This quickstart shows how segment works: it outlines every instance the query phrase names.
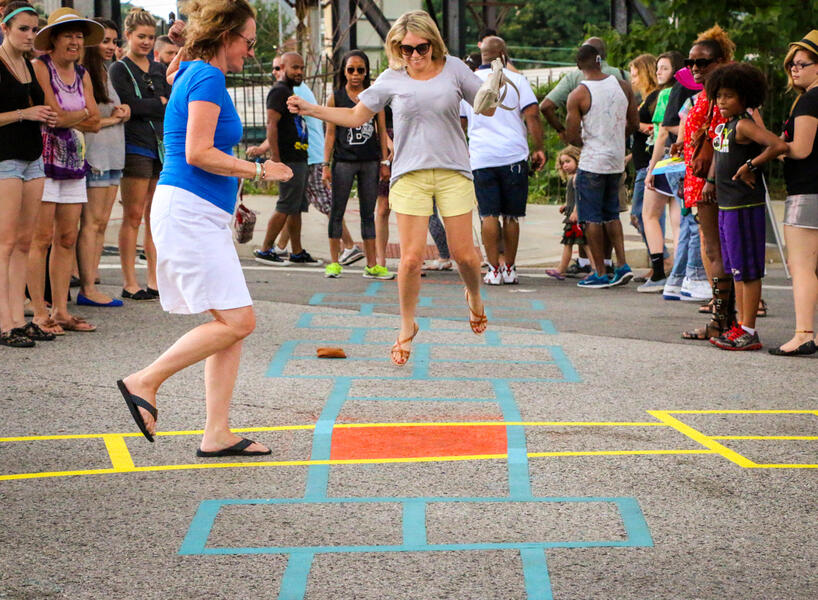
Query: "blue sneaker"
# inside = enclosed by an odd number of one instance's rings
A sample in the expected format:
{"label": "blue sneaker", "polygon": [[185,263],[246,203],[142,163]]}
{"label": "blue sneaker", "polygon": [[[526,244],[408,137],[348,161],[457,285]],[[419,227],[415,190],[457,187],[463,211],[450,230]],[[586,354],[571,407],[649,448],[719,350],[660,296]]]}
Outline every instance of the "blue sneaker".
{"label": "blue sneaker", "polygon": [[588,288],[605,288],[610,287],[611,281],[608,275],[600,275],[593,273],[577,283],[577,287]]}
{"label": "blue sneaker", "polygon": [[629,282],[633,279],[634,275],[630,267],[626,263],[624,265],[615,269],[610,281],[610,287],[627,284]]}

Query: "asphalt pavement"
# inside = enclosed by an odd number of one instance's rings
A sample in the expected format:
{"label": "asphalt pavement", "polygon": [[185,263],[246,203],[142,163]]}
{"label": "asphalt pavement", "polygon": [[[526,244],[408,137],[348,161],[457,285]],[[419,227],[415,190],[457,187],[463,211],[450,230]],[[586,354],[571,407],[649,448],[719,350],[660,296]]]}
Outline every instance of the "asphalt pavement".
{"label": "asphalt pavement", "polygon": [[[203,367],[196,365],[170,379],[159,393],[159,435],[153,445],[139,435],[114,381],[148,363],[205,316],[167,316],[156,302],[127,302],[121,309],[72,308],[100,327],[95,333],[74,333],[31,350],[0,349],[0,598],[47,598],[516,599],[812,599],[818,597],[816,524],[818,488],[818,359],[720,351],[707,344],[680,340],[680,330],[705,323],[695,304],[635,293],[635,284],[608,290],[585,290],[547,278],[540,267],[521,268],[520,285],[483,288],[490,328],[481,337],[471,333],[457,272],[427,274],[417,314],[420,330],[407,366],[393,367],[387,353],[397,333],[397,283],[363,279],[360,262],[338,279],[324,279],[322,268],[266,268],[246,258],[243,262],[259,323],[246,341],[231,413],[232,427],[272,447],[271,457],[202,459],[194,457],[204,419]],[[793,328],[792,291],[780,265],[771,264],[764,286],[771,314],[757,323],[764,347],[785,342]],[[121,285],[115,257],[104,257],[101,289],[115,295]],[[318,256],[323,221],[319,215],[307,217],[305,247]],[[315,353],[318,346],[341,346],[349,358],[323,361]],[[559,252],[555,221],[543,216],[553,247]],[[547,262],[549,251],[532,252],[532,261]]]}

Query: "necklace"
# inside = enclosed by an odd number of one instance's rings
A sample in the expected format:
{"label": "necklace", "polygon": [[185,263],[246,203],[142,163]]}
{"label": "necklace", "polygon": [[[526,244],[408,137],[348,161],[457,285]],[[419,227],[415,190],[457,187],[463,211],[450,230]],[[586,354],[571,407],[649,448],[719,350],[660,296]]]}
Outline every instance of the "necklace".
{"label": "necklace", "polygon": [[26,80],[27,68],[26,70],[25,59],[23,59],[23,76],[20,76],[18,69],[19,65],[15,64],[8,52],[4,44],[0,48],[1,48],[7,60],[8,65],[13,76],[21,83],[28,83]]}

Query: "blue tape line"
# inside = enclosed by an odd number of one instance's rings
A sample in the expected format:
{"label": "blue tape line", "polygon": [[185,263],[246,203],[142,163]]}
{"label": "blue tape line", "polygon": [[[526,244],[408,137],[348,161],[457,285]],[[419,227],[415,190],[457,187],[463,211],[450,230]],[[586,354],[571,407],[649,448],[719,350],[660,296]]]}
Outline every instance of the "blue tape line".
{"label": "blue tape line", "polygon": [[222,500],[204,500],[200,504],[194,516],[190,526],[179,551],[179,555],[194,555],[206,553],[206,544],[217,515],[222,505],[228,504]]}
{"label": "blue tape line", "polygon": [[298,340],[288,340],[281,344],[269,366],[266,373],[266,377],[283,377],[286,366],[298,344],[303,343]]}
{"label": "blue tape line", "polygon": [[548,346],[549,349],[554,361],[562,371],[565,381],[578,383],[582,382],[582,380],[572,363],[560,346]]}
{"label": "blue tape line", "polygon": [[290,553],[287,565],[282,580],[278,597],[278,600],[301,600],[305,597],[306,593],[309,575],[314,557],[314,553],[298,551]]}
{"label": "blue tape line", "polygon": [[429,344],[421,343],[412,344],[412,355],[410,358],[410,364],[412,368],[411,380],[424,380],[429,379],[429,372],[431,356],[431,348]]}
{"label": "blue tape line", "polygon": [[427,545],[426,519],[426,503],[420,499],[415,501],[408,501],[403,504],[403,544],[409,546],[423,546]]}
{"label": "blue tape line", "polygon": [[369,297],[377,296],[379,292],[383,286],[383,281],[376,281],[370,283],[367,287],[366,291],[363,294],[364,296]]}
{"label": "blue tape line", "polygon": [[[506,426],[507,443],[509,492],[511,497],[516,499],[532,497],[525,433],[524,426]],[[502,412],[504,421],[515,422],[522,422],[522,417],[507,380],[494,379],[492,383],[498,403]]]}
{"label": "blue tape line", "polygon": [[[316,424],[313,433],[311,460],[329,460],[331,453],[332,434],[335,423],[348,395],[351,384],[351,379],[347,377],[338,377]],[[326,498],[329,478],[330,465],[310,465],[308,469],[305,498]]]}
{"label": "blue tape line", "polygon": [[310,305],[321,305],[324,299],[327,294],[323,293],[315,293],[310,299],[308,303]]}
{"label": "blue tape line", "polygon": [[360,344],[362,345],[366,343],[366,339],[369,329],[363,328],[354,328],[351,332],[349,337],[348,342],[352,344]]}
{"label": "blue tape line", "polygon": [[524,548],[520,550],[526,591],[528,600],[553,600],[553,595],[548,570],[545,551],[540,549],[534,549]]}
{"label": "blue tape line", "polygon": [[620,511],[628,540],[632,546],[641,547],[653,547],[654,543],[643,513],[636,499],[632,497],[617,498],[616,502]]}

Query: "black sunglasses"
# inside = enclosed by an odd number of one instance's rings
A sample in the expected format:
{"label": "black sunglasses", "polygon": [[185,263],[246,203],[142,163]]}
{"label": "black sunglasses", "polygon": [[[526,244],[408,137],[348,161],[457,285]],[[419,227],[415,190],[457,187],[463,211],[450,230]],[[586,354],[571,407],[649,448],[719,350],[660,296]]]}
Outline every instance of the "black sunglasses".
{"label": "black sunglasses", "polygon": [[153,93],[155,93],[155,88],[153,80],[151,79],[149,75],[145,74],[143,76],[143,82],[149,90]]}
{"label": "black sunglasses", "polygon": [[699,58],[697,59],[685,59],[684,64],[686,67],[691,68],[695,66],[699,68],[704,68],[717,61],[713,58]]}
{"label": "black sunglasses", "polygon": [[364,67],[347,67],[346,70],[347,74],[353,74],[357,73],[362,75],[366,73],[366,68]]}
{"label": "black sunglasses", "polygon": [[274,71],[278,71],[282,68],[279,66],[275,66],[271,69]]}
{"label": "black sunglasses", "polygon": [[423,56],[427,54],[431,48],[431,43],[425,42],[416,46],[412,46],[404,44],[400,44],[399,48],[402,55],[407,58],[411,57],[416,50],[419,56]]}

